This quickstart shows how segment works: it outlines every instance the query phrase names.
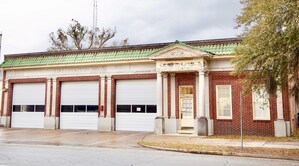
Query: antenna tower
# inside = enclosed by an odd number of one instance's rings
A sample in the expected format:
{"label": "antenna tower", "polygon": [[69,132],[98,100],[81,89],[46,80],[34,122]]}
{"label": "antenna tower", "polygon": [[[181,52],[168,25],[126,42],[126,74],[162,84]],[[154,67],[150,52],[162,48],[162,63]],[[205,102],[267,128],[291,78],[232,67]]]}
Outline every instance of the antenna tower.
{"label": "antenna tower", "polygon": [[97,1],[99,0],[94,0],[93,13],[93,31],[95,32],[97,27],[98,13],[98,2]]}

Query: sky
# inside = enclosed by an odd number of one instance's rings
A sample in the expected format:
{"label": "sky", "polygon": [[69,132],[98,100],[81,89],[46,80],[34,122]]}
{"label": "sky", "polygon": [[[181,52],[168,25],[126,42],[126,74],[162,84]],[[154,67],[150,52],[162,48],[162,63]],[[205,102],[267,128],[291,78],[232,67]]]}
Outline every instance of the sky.
{"label": "sky", "polygon": [[[235,37],[242,31],[236,28],[236,16],[240,14],[241,6],[238,0],[98,0],[98,27],[112,28],[116,27],[117,32],[115,37],[111,41],[119,41],[128,37],[129,44],[142,44],[166,42],[193,40],[214,39]],[[1,55],[22,53],[47,51],[50,46],[49,37],[49,33],[54,32],[59,28],[66,28],[70,24],[72,19],[76,19],[83,25],[92,28],[93,22],[93,0],[0,0],[0,33],[3,33]]]}

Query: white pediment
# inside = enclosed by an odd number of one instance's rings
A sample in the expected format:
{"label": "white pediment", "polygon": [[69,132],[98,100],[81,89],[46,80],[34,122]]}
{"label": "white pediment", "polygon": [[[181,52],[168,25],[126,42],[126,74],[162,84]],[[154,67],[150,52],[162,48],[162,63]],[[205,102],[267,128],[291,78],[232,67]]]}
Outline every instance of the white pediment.
{"label": "white pediment", "polygon": [[208,53],[203,51],[190,47],[177,43],[176,44],[168,46],[150,55],[149,58],[154,60],[171,59],[181,59],[200,58],[205,57],[211,55]]}

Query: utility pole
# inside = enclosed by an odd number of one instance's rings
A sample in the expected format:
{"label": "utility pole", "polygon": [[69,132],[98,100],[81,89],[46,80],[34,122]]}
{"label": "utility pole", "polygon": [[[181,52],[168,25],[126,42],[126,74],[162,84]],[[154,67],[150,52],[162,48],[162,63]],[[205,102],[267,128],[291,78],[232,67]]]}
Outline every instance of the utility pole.
{"label": "utility pole", "polygon": [[0,62],[2,59],[1,53],[1,49],[2,47],[1,48],[2,40],[2,32],[0,32]]}
{"label": "utility pole", "polygon": [[243,150],[243,118],[242,113],[243,115],[242,106],[242,95],[243,95],[241,90],[240,95],[240,128],[241,142],[241,150]]}

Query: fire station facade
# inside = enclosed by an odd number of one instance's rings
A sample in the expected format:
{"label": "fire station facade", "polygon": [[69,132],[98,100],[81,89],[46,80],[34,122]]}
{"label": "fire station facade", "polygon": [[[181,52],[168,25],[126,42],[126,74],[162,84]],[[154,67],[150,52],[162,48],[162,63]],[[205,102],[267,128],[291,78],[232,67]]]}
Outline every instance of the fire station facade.
{"label": "fire station facade", "polygon": [[[6,127],[17,128],[73,129],[86,129],[104,131],[124,130],[129,131],[151,131],[157,134],[170,134],[181,133],[199,135],[238,135],[240,131],[240,93],[242,89],[242,84],[237,76],[232,75],[233,67],[230,61],[234,54],[234,48],[241,42],[237,38],[206,40],[126,46],[93,50],[31,53],[25,54],[7,55],[1,66],[3,70],[0,123]],[[246,135],[273,136],[283,137],[288,136],[295,130],[295,108],[294,99],[288,95],[286,88],[277,92],[277,96],[272,96],[254,91],[242,95],[243,124],[243,130]]]}

